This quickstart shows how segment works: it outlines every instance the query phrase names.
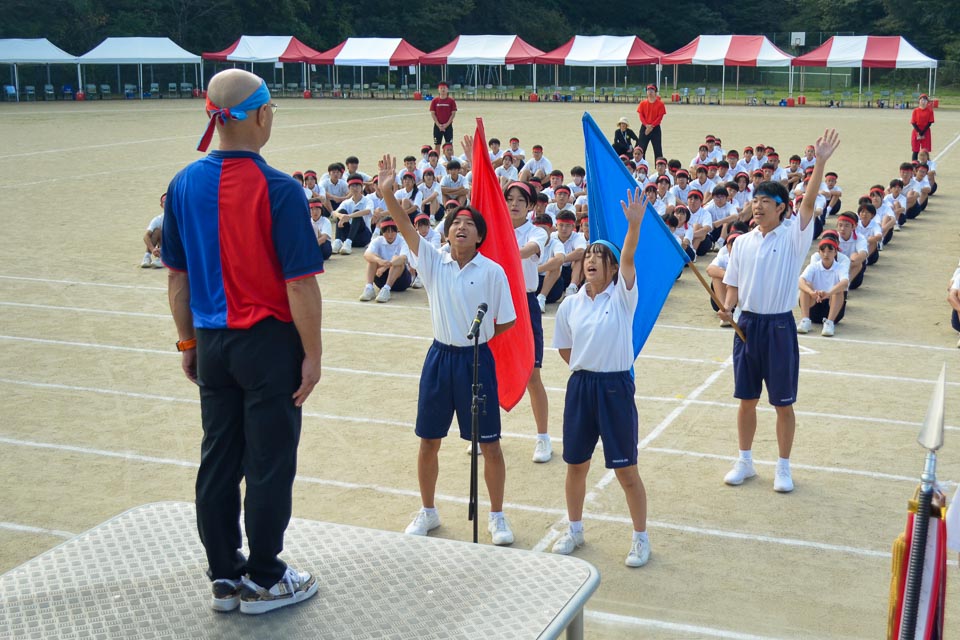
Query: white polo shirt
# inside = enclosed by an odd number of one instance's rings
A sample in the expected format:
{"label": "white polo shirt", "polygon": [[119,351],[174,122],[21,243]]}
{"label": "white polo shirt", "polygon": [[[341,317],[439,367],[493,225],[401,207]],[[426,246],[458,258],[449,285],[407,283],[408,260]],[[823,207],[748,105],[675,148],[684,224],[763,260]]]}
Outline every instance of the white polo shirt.
{"label": "white polo shirt", "polygon": [[739,306],[745,311],[761,314],[773,314],[790,312],[797,303],[800,271],[813,239],[814,225],[812,219],[803,230],[798,218],[793,224],[781,224],[764,236],[758,228],[739,237],[736,242],[737,252],[731,256],[723,282],[738,288]]}
{"label": "white polo shirt", "polygon": [[[558,255],[563,256],[565,253],[563,243],[552,237],[548,241],[542,253],[537,267],[541,267],[544,265],[551,259]],[[545,294],[548,292],[541,292]]]}
{"label": "white polo shirt", "polygon": [[431,244],[436,248],[439,249],[441,245],[441,235],[435,228],[430,228],[426,236],[420,236],[427,240]]}
{"label": "white polo shirt", "polygon": [[532,158],[525,161],[524,170],[530,171],[531,176],[542,170],[545,175],[547,175],[553,170],[551,162],[543,155],[539,160]]}
{"label": "white polo shirt", "polygon": [[410,191],[408,191],[402,188],[396,191],[394,195],[396,200],[401,203],[405,199],[409,200],[419,211],[422,205],[423,195],[422,191],[418,186],[412,196]]}
{"label": "white polo shirt", "polygon": [[584,285],[576,295],[566,297],[561,303],[557,312],[553,342],[553,347],[560,349],[571,349],[569,367],[570,371],[616,372],[629,370],[634,363],[634,355],[632,337],[634,313],[638,303],[638,289],[636,280],[628,290],[621,273],[616,281],[591,299]]}
{"label": "white polo shirt", "polygon": [[542,228],[534,226],[528,219],[525,223],[514,229],[518,245],[521,249],[531,242],[535,242],[539,248],[539,254],[535,254],[525,259],[521,259],[521,264],[524,277],[525,287],[528,293],[535,292],[539,284],[539,280],[537,267],[548,240],[547,232]]}
{"label": "white polo shirt", "polygon": [[147,226],[146,231],[151,233],[156,230],[162,228],[164,214],[162,213],[159,215],[154,217]]}
{"label": "white polo shirt", "polygon": [[349,214],[366,209],[370,212],[362,216],[364,221],[369,226],[374,210],[374,205],[373,200],[364,195],[359,201],[355,201],[351,198],[342,201],[336,212],[341,212]]}
{"label": "white polo shirt", "polygon": [[516,165],[512,165],[508,168],[504,166],[499,167],[495,170],[495,174],[500,178],[505,178],[510,181],[516,181],[518,178],[518,171]]}
{"label": "white polo shirt", "polygon": [[956,289],[960,289],[960,266],[955,271],[951,279],[951,283],[950,288],[951,290]]}
{"label": "white polo shirt", "polygon": [[727,246],[723,246],[718,252],[714,259],[711,262],[709,266],[714,266],[726,270],[728,266],[730,258],[729,250]]}
{"label": "white polo shirt", "polygon": [[878,218],[874,216],[869,225],[865,227],[859,221],[856,231],[857,235],[868,239],[875,236],[882,236],[883,232],[880,226],[877,222]]}
{"label": "white polo shirt", "polygon": [[347,197],[349,192],[349,187],[345,179],[341,178],[334,185],[327,175],[319,183],[322,188],[322,191],[327,195],[338,199]]}
{"label": "white polo shirt", "polygon": [[728,202],[722,207],[717,206],[713,201],[703,208],[708,210],[714,223],[736,214],[738,209],[732,204]]}
{"label": "white polo shirt", "polygon": [[409,257],[409,250],[402,236],[398,233],[393,243],[389,243],[383,235],[379,236],[373,239],[364,252],[388,261],[399,255],[403,255]]}
{"label": "white polo shirt", "polygon": [[849,261],[845,264],[835,259],[830,269],[824,267],[822,261],[812,262],[807,266],[800,277],[806,281],[815,291],[821,291],[828,292],[840,282],[845,279],[849,279]]}
{"label": "white polo shirt", "polygon": [[506,275],[499,265],[479,253],[462,269],[447,250],[438,249],[426,239],[421,237],[418,249],[418,272],[428,296],[432,324],[435,339],[444,344],[463,347],[473,344],[466,337],[481,303],[488,304],[488,310],[481,325],[479,341],[484,344],[494,336],[494,324],[505,324],[515,320],[516,316]]}
{"label": "white polo shirt", "polygon": [[704,207],[702,207],[696,211],[698,212],[692,213],[688,222],[689,226],[692,227],[697,224],[707,227],[708,230],[712,230],[713,226],[713,218],[709,210]]}
{"label": "white polo shirt", "polygon": [[[574,231],[570,235],[565,242],[560,240],[559,233],[554,231],[550,238],[562,243],[565,256],[568,255],[579,249],[586,249],[588,244],[582,233]],[[563,263],[566,265],[570,264],[570,260]]]}
{"label": "white polo shirt", "polygon": [[322,216],[316,220],[311,220],[317,239],[319,239],[320,235],[327,235],[329,239],[333,237],[332,225],[329,218]]}
{"label": "white polo shirt", "polygon": [[848,240],[844,240],[841,235],[839,243],[840,245],[840,252],[848,257],[852,257],[855,254],[861,252],[867,255],[868,249],[868,244],[866,238],[854,232]]}
{"label": "white polo shirt", "polygon": [[567,211],[571,213],[576,213],[575,205],[569,202],[561,209],[556,203],[550,203],[545,209],[545,213],[550,216],[555,226],[557,217],[560,211]]}
{"label": "white polo shirt", "polygon": [[685,204],[687,203],[688,194],[692,187],[689,182],[686,187],[682,188],[677,184],[672,187],[667,193],[672,194],[676,201]]}
{"label": "white polo shirt", "polygon": [[678,227],[672,232],[679,242],[685,239],[691,244],[693,241],[694,230],[692,225],[688,223]]}

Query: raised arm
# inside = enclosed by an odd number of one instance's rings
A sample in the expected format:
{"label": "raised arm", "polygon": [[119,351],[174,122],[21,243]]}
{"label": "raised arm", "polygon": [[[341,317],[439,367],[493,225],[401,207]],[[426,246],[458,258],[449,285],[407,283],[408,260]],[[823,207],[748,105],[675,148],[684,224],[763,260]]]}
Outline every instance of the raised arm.
{"label": "raised arm", "polygon": [[412,255],[418,255],[420,237],[409,218],[394,195],[396,168],[396,159],[389,154],[385,154],[379,162],[379,182],[384,202],[390,215],[396,223],[400,234],[404,239]]}
{"label": "raised arm", "polygon": [[628,191],[628,202],[621,201],[624,214],[628,221],[628,228],[621,251],[620,273],[628,290],[636,285],[636,271],[634,259],[639,237],[640,229],[649,201],[638,187],[634,192]]}

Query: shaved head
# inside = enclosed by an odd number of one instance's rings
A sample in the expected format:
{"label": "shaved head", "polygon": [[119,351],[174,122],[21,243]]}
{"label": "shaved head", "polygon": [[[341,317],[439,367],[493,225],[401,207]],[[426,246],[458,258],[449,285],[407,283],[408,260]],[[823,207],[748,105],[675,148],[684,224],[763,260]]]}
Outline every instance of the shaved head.
{"label": "shaved head", "polygon": [[262,80],[259,76],[241,69],[227,69],[216,74],[211,78],[208,88],[208,96],[211,102],[222,108],[231,108],[239,104],[251,95],[260,87]]}

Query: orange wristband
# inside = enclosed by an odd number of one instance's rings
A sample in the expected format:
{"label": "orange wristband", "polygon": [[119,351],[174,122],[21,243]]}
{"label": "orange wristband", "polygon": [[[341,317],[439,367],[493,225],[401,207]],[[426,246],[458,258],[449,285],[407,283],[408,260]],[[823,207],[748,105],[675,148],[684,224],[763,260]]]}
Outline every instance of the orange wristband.
{"label": "orange wristband", "polygon": [[181,352],[193,349],[195,349],[197,342],[195,338],[191,339],[176,342],[177,350]]}

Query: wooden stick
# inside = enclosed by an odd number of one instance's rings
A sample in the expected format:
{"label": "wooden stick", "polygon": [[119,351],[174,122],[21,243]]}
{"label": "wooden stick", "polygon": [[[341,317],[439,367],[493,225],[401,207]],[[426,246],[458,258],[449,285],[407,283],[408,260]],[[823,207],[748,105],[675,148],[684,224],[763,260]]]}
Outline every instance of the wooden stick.
{"label": "wooden stick", "polygon": [[[690,261],[688,264],[699,281],[709,294],[712,299],[722,312],[726,313],[727,311],[723,303],[701,273],[694,262]],[[730,322],[737,334],[744,343],[746,342],[746,337],[742,330],[732,318],[731,318]]]}

